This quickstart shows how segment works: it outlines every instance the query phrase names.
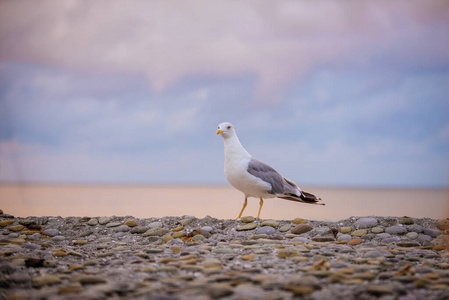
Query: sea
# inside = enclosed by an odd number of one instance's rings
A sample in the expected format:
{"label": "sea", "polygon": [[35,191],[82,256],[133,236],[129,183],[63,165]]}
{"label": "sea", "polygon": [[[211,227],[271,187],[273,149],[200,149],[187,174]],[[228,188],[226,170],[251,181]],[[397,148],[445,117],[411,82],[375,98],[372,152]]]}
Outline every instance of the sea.
{"label": "sea", "polygon": [[[0,184],[0,208],[3,212],[17,217],[40,216],[82,217],[109,216],[132,216],[138,218],[145,218],[171,216],[194,216],[200,218],[209,216],[220,219],[233,219],[237,217],[243,205],[244,197],[242,193],[227,185],[178,185],[94,184],[89,185],[81,184]],[[336,187],[304,186],[303,190],[321,197],[325,206],[311,205],[275,198],[265,199],[260,218],[265,219],[290,220],[297,217],[312,220],[322,220],[337,221],[352,217],[369,216],[429,218],[439,219],[449,217],[449,188],[390,188]],[[249,198],[244,215],[256,216],[259,209],[259,199]]]}

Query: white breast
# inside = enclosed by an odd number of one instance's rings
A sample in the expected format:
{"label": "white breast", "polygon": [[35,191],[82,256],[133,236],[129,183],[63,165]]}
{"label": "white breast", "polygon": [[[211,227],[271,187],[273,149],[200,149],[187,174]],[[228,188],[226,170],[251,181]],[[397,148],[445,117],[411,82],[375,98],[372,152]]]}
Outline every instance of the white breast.
{"label": "white breast", "polygon": [[232,159],[225,159],[225,175],[230,184],[234,187],[242,192],[247,196],[267,198],[275,197],[267,192],[271,189],[271,185],[256,177],[247,172],[248,164],[251,158],[248,158],[236,160]]}
{"label": "white breast", "polygon": [[224,139],[225,153],[225,166],[224,171],[227,179],[231,185],[242,192],[247,196],[267,198],[272,198],[275,197],[267,192],[271,190],[271,184],[268,183],[248,173],[248,165],[252,157],[242,146],[236,135],[234,135]]}

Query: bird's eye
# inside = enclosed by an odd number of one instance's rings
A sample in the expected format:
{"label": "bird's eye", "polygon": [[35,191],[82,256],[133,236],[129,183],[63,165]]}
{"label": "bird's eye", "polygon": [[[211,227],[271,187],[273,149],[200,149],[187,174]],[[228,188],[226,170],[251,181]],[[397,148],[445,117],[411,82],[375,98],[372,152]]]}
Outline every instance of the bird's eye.
{"label": "bird's eye", "polygon": [[231,126],[227,126],[227,129],[230,130],[231,128]]}

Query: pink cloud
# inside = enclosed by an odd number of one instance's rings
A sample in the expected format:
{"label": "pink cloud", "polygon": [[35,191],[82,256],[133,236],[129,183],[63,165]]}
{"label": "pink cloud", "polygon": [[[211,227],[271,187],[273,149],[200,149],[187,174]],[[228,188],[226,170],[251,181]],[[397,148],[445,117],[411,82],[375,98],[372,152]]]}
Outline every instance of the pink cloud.
{"label": "pink cloud", "polygon": [[364,63],[376,52],[396,52],[402,59],[426,65],[427,60],[449,63],[449,40],[447,31],[441,33],[437,40],[432,40],[433,28],[447,28],[449,17],[449,6],[443,1],[398,1],[354,2],[324,1],[319,3],[310,1],[277,1],[217,2],[201,1],[185,4],[168,1],[134,1],[130,2],[110,1],[47,1],[37,4],[32,1],[3,1],[0,5],[0,61],[22,61],[56,65],[64,67],[97,72],[108,71],[128,72],[145,74],[156,91],[164,91],[178,80],[191,74],[200,73],[227,76],[249,74],[258,77],[256,94],[259,101],[277,101],[282,88],[295,79],[300,78],[318,66],[325,64],[336,65],[349,62]]}

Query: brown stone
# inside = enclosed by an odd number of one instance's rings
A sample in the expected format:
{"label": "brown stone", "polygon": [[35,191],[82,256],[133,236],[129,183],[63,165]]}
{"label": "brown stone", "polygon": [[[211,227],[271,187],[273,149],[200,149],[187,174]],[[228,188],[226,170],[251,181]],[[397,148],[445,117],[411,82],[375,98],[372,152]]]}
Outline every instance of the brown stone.
{"label": "brown stone", "polygon": [[447,219],[441,219],[437,221],[436,226],[438,229],[444,231],[444,230],[448,230],[449,228],[449,218],[445,218]]}
{"label": "brown stone", "polygon": [[176,246],[174,246],[170,248],[174,253],[180,253],[182,249],[183,248]]}
{"label": "brown stone", "polygon": [[8,230],[15,232],[18,232],[24,229],[25,227],[22,225],[12,225],[14,226],[10,226],[9,225]]}
{"label": "brown stone", "polygon": [[32,280],[33,284],[35,287],[39,287],[61,283],[61,280],[59,276],[51,275],[46,275],[42,276],[34,277]]}
{"label": "brown stone", "polygon": [[394,276],[396,277],[399,276],[411,276],[415,275],[415,270],[412,265],[405,265],[396,272]]}
{"label": "brown stone", "polygon": [[294,249],[283,249],[278,251],[277,256],[280,258],[285,258],[298,256],[300,255],[298,251]]}
{"label": "brown stone", "polygon": [[358,229],[360,230],[357,230],[351,233],[351,236],[357,236],[357,237],[366,235],[367,234],[367,230],[362,229]]}
{"label": "brown stone", "polygon": [[342,234],[346,234],[350,232],[351,232],[351,227],[342,227],[341,226],[340,231]]}
{"label": "brown stone", "polygon": [[292,221],[293,223],[298,225],[299,224],[306,224],[307,222],[307,220],[300,218],[296,218]]}
{"label": "brown stone", "polygon": [[432,249],[432,250],[437,251],[441,251],[446,249],[446,248],[445,246],[440,244],[436,244]]}
{"label": "brown stone", "polygon": [[181,238],[186,236],[187,235],[186,232],[176,232],[172,234],[172,237],[176,239],[177,238]]}
{"label": "brown stone", "polygon": [[71,284],[61,287],[58,291],[58,295],[72,294],[76,294],[80,293],[85,290],[79,285]]}
{"label": "brown stone", "polygon": [[84,245],[88,243],[88,241],[86,240],[76,240],[78,241],[74,241],[73,244],[76,245]]}
{"label": "brown stone", "polygon": [[251,216],[245,216],[241,218],[241,222],[246,223],[251,223],[255,221],[255,218]]}
{"label": "brown stone", "polygon": [[310,272],[317,271],[325,271],[330,270],[331,266],[330,266],[329,262],[326,261],[328,260],[323,259],[312,265],[312,266],[309,270]]}
{"label": "brown stone", "polygon": [[314,237],[313,236],[312,241],[319,242],[328,242],[335,241],[335,239],[331,237]]}
{"label": "brown stone", "polygon": [[235,229],[238,231],[246,231],[255,229],[257,226],[257,224],[253,223],[250,223],[243,225]]}
{"label": "brown stone", "polygon": [[0,227],[5,227],[12,224],[14,221],[15,220],[1,220],[0,223]]}
{"label": "brown stone", "polygon": [[130,227],[135,227],[139,224],[137,224],[137,220],[133,219],[129,219],[125,221],[124,224],[125,225],[129,226]]}
{"label": "brown stone", "polygon": [[244,254],[241,258],[243,259],[241,260],[253,260],[256,258],[252,255],[249,254],[245,255]]}
{"label": "brown stone", "polygon": [[313,227],[307,224],[300,224],[296,226],[291,230],[291,233],[296,234],[302,234],[307,232],[313,229]]}
{"label": "brown stone", "polygon": [[173,229],[171,230],[175,232],[176,232],[180,231],[184,229],[184,227],[185,226],[181,225]]}
{"label": "brown stone", "polygon": [[362,239],[354,238],[350,240],[347,243],[347,245],[353,246],[358,245],[364,242],[363,241]]}
{"label": "brown stone", "polygon": [[301,286],[289,284],[285,285],[284,285],[283,289],[291,292],[296,296],[305,296],[311,294],[314,290],[314,288],[310,286]]}
{"label": "brown stone", "polygon": [[81,265],[73,264],[74,265],[69,265],[68,268],[69,271],[74,271],[84,269],[87,267]]}
{"label": "brown stone", "polygon": [[400,218],[399,218],[398,222],[401,224],[406,225],[410,225],[414,224],[414,220],[410,217],[405,216]]}
{"label": "brown stone", "polygon": [[63,251],[56,251],[53,255],[56,257],[64,257],[69,255],[69,254]]}

